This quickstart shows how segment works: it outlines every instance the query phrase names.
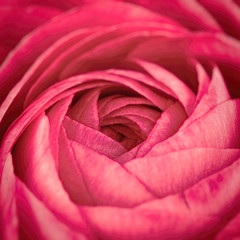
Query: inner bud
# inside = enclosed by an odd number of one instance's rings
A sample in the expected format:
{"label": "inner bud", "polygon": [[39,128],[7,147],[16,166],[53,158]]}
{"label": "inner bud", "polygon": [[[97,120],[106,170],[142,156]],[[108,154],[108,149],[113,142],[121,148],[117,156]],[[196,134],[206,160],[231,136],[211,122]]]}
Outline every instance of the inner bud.
{"label": "inner bud", "polygon": [[109,84],[107,86],[95,88],[86,92],[75,98],[71,107],[68,112],[68,116],[86,126],[99,131],[118,142],[125,148],[129,150],[146,140],[148,135],[154,126],[162,111],[157,107],[150,100],[128,88],[118,84]]}

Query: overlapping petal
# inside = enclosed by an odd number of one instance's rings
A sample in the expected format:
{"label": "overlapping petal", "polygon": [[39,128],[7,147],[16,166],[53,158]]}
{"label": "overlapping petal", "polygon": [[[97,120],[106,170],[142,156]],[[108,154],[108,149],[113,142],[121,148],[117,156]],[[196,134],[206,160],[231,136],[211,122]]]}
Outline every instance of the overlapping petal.
{"label": "overlapping petal", "polygon": [[[57,1],[16,0],[14,4],[2,0],[0,7],[5,13],[0,18],[2,28],[0,50],[5,55],[12,50],[0,68],[1,107],[0,112],[1,125],[0,174],[1,238],[6,239],[92,239],[134,239],[139,240],[152,239],[225,239],[239,235],[238,225],[239,219],[240,110],[239,90],[240,58],[239,31],[239,1],[178,0],[166,1],[131,0],[102,1],[84,0]],[[75,5],[79,8],[59,14]],[[24,24],[31,19],[31,24]]]}

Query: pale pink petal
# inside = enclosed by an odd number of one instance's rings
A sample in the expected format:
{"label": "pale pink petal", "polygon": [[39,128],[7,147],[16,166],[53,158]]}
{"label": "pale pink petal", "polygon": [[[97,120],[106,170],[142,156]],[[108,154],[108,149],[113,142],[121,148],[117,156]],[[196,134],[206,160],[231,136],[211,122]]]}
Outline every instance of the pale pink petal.
{"label": "pale pink petal", "polygon": [[[154,199],[153,195],[148,192],[142,184],[124,169],[116,162],[103,155],[101,155],[94,151],[75,142],[68,140],[69,144],[72,150],[72,154],[68,155],[68,161],[73,162],[74,160],[75,169],[82,178],[94,202],[99,205],[114,205],[121,206],[130,207],[148,200]],[[79,198],[81,198],[81,192],[75,191],[75,194],[78,194]],[[65,181],[67,181],[67,177],[65,174]],[[76,178],[75,181],[79,181]]]}
{"label": "pale pink petal", "polygon": [[72,100],[73,96],[70,96],[66,98],[62,100],[61,100],[51,107],[49,111],[47,112],[47,116],[49,120],[50,129],[49,130],[49,142],[52,154],[53,154],[55,161],[56,159],[56,164],[58,164],[57,160],[58,158],[58,150],[59,148],[58,143],[58,139],[59,138],[55,137],[59,135],[60,127],[64,118],[65,115]]}
{"label": "pale pink petal", "polygon": [[239,148],[240,144],[239,130],[240,114],[240,102],[237,98],[236,100],[229,100],[217,106],[201,117],[197,119],[190,124],[185,128],[179,131],[174,135],[165,141],[162,142],[155,145],[152,149],[147,155],[158,156],[170,152],[188,148],[201,147],[231,148]]}
{"label": "pale pink petal", "polygon": [[68,139],[67,138],[65,131],[63,127],[61,127],[58,139],[59,143],[59,159],[58,157],[59,166],[58,170],[59,172],[59,176],[64,187],[68,193],[72,201],[76,202],[77,204],[84,205],[95,205],[96,203],[88,189],[88,186],[85,180],[82,172],[78,165],[76,160],[76,156],[75,156],[70,143]]}
{"label": "pale pink petal", "polygon": [[201,181],[192,187],[182,193],[174,195],[158,200],[148,202],[132,209],[122,209],[111,207],[106,207],[84,208],[87,217],[93,231],[101,238],[108,240],[116,239],[121,240],[127,239],[140,240],[149,239],[153,240],[166,239],[182,239],[186,240],[199,239],[213,239],[228,220],[239,212],[239,201],[240,193],[239,189],[240,179],[239,173],[240,169],[240,159],[227,168]]}
{"label": "pale pink petal", "polygon": [[0,223],[1,227],[0,236],[2,240],[9,240],[7,239],[17,240],[18,238],[18,225],[19,221],[18,220],[16,204],[15,187],[16,182],[13,167],[12,158],[11,154],[9,154],[4,166],[3,171],[1,176],[0,195],[0,205],[1,209],[0,214]]}
{"label": "pale pink petal", "polygon": [[44,239],[48,240],[57,239],[62,240],[69,239],[84,240],[88,240],[83,231],[77,230],[68,226],[65,222],[60,220],[58,216],[54,214],[45,206],[43,202],[36,198],[28,188],[19,180],[17,182],[16,193],[18,210],[19,224],[19,236],[23,239],[29,240],[34,239]]}
{"label": "pale pink petal", "polygon": [[239,177],[240,163],[240,159],[239,159],[228,167],[201,181],[200,182],[184,192],[185,198],[186,201],[193,214],[203,217],[207,215],[210,216],[216,216],[224,225],[240,211],[239,204],[240,190],[239,192],[240,175]]}
{"label": "pale pink petal", "polygon": [[170,153],[152,158],[151,157],[137,158],[130,161],[123,165],[127,168],[127,169],[150,189],[153,193],[159,197],[163,197],[175,193],[180,192],[196,183],[200,180],[220,170],[229,165],[238,158],[240,157],[240,149],[222,149],[200,148],[196,148],[194,149],[189,149]]}
{"label": "pale pink petal", "polygon": [[[69,223],[81,225],[83,224],[83,219],[78,209],[71,201],[67,193],[64,189],[57,173],[57,165],[50,148],[49,141],[49,119],[42,113],[38,118],[31,123],[20,138],[18,143],[16,144],[13,156],[14,162],[14,168],[16,173],[26,184],[30,190],[54,212],[66,219]],[[67,207],[68,211],[64,211]]]}
{"label": "pale pink petal", "polygon": [[171,136],[179,130],[179,128],[187,117],[187,115],[185,111],[181,105],[177,102],[172,105],[165,111],[164,111],[154,127],[150,133],[147,138],[138,151],[137,156],[137,157],[141,157],[145,155],[154,145],[161,142],[165,140]]}
{"label": "pale pink petal", "polygon": [[229,94],[224,80],[218,68],[214,67],[212,75],[212,79],[209,85],[207,90],[196,107],[195,107],[194,111],[188,119],[186,120],[181,128],[184,128],[192,122],[205,114],[219,104],[226,101],[231,99],[230,95]]}
{"label": "pale pink petal", "polygon": [[99,95],[100,97],[100,89],[96,88],[96,89],[91,90],[86,93],[82,96],[80,98],[71,108],[68,112],[69,116],[73,119],[84,125],[99,131],[99,125],[98,108],[98,104],[97,106]]}
{"label": "pale pink petal", "polygon": [[121,164],[126,162],[132,159],[136,158],[138,152],[143,143],[143,142],[139,144],[124,154],[115,159],[117,161]]}
{"label": "pale pink petal", "polygon": [[67,117],[66,116],[63,122],[63,125],[66,131],[67,137],[72,140],[96,151],[100,154],[103,154],[108,156],[111,158],[115,158],[120,155],[121,155],[126,152],[126,149],[120,144],[114,140],[110,138],[104,134],[96,130],[90,128]]}
{"label": "pale pink petal", "polygon": [[177,96],[178,100],[182,103],[185,108],[187,113],[190,114],[193,110],[194,105],[195,101],[195,96],[191,89],[187,86],[179,79],[174,75],[165,69],[153,63],[141,60],[135,59],[137,60],[133,60],[142,67],[157,80],[164,84]]}

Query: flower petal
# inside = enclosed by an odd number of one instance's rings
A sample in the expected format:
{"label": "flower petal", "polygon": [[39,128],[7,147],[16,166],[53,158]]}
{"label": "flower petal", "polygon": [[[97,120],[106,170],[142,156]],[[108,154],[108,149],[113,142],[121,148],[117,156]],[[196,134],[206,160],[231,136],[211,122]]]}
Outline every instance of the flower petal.
{"label": "flower petal", "polygon": [[182,194],[177,194],[161,199],[145,203],[137,207],[131,209],[127,209],[108,207],[84,208],[83,210],[86,214],[89,223],[92,229],[99,237],[107,240],[116,239],[120,240],[127,239],[139,240],[150,239],[156,240],[163,239],[182,239],[186,240],[197,239],[213,239],[230,218],[236,215],[239,211],[239,202],[240,192],[239,188],[240,180],[240,158],[227,168],[203,180],[187,190]]}
{"label": "flower petal", "polygon": [[180,129],[179,128],[187,117],[187,115],[185,111],[181,105],[177,102],[172,105],[165,111],[162,113],[161,117],[156,123],[156,124],[148,136],[146,140],[142,145],[138,151],[137,156],[137,157],[141,157],[145,155],[147,152],[151,150],[153,146],[165,140],[171,136],[176,132]]}
{"label": "flower petal", "polygon": [[57,239],[61,240],[70,239],[83,240],[87,240],[87,238],[83,232],[70,227],[59,219],[57,215],[53,214],[43,203],[43,202],[36,198],[26,186],[19,180],[17,182],[16,194],[17,198],[18,212],[20,224],[19,229],[19,234],[22,239],[40,239],[42,238],[48,240]]}
{"label": "flower petal", "polygon": [[173,93],[177,96],[178,100],[182,103],[186,110],[189,115],[193,110],[193,105],[195,102],[195,96],[191,89],[187,86],[179,79],[171,73],[165,69],[153,63],[137,59],[134,61],[142,67],[157,80],[164,84],[170,89],[171,89]]}
{"label": "flower petal", "polygon": [[[94,202],[99,205],[113,205],[125,207],[130,207],[148,200],[154,199],[154,196],[147,191],[143,185],[139,182],[116,162],[103,155],[101,155],[94,151],[88,148],[73,141],[69,140],[68,141],[72,149],[72,154],[68,157],[67,161],[73,162],[74,160],[75,170],[79,172],[75,176],[81,176]],[[81,192],[75,192],[81,199]],[[75,183],[79,180],[75,179]]]}
{"label": "flower petal", "polygon": [[[15,147],[13,156],[14,160],[14,168],[16,173],[26,184],[30,190],[54,212],[67,220],[70,224],[77,224],[80,228],[83,224],[83,219],[78,209],[71,201],[67,193],[64,189],[57,173],[57,165],[50,149],[49,138],[49,121],[46,115],[42,114],[30,124],[21,137]],[[65,210],[67,206],[68,211]]]}
{"label": "flower petal", "polygon": [[213,173],[217,172],[227,166],[240,157],[240,149],[222,149],[200,148],[196,148],[173,152],[152,158],[151,157],[137,158],[128,162],[124,165],[127,169],[150,189],[153,193],[159,197],[163,197],[175,193],[180,192]]}
{"label": "flower petal", "polygon": [[100,95],[100,89],[97,88],[89,91],[82,96],[81,97],[68,112],[71,118],[93,129],[98,130],[99,130],[99,124],[98,107],[97,102],[98,104],[98,99]]}
{"label": "flower petal", "polygon": [[200,101],[196,106],[193,113],[192,113],[190,117],[186,120],[181,128],[184,128],[192,122],[205,114],[219,104],[226,101],[231,99],[230,95],[229,94],[223,78],[218,68],[216,66],[213,70],[213,73],[212,80],[210,83],[206,92],[202,97]]}
{"label": "flower petal", "polygon": [[123,146],[114,140],[110,138],[104,134],[100,132],[83,125],[67,117],[65,117],[63,123],[63,125],[66,131],[67,137],[72,140],[96,151],[100,154],[102,154],[106,155],[111,158],[115,158],[120,155],[121,155],[127,151]]}
{"label": "flower petal", "polygon": [[240,120],[240,102],[237,98],[236,100],[229,100],[220,104],[201,117],[197,119],[190,124],[186,128],[179,130],[176,134],[164,141],[155,145],[152,149],[147,155],[155,156],[159,156],[166,153],[179,150],[188,148],[201,147],[228,148],[239,148],[240,144],[240,139],[239,137],[240,131],[238,130],[240,126],[239,124]]}
{"label": "flower petal", "polygon": [[15,187],[16,180],[14,175],[14,171],[13,167],[12,158],[11,154],[9,154],[3,169],[3,172],[1,177],[0,194],[0,207],[1,205],[0,219],[1,227],[0,236],[2,240],[6,240],[10,239],[17,240],[18,238],[18,220],[16,204]]}

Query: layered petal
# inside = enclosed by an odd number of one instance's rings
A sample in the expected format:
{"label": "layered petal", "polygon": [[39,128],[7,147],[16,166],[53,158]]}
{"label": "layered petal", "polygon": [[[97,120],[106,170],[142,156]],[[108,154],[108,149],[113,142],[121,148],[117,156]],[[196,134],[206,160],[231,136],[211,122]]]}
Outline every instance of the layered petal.
{"label": "layered petal", "polygon": [[203,147],[226,148],[239,148],[240,141],[239,134],[239,105],[240,103],[238,99],[234,100],[229,100],[220,104],[211,110],[201,117],[197,119],[187,126],[187,127],[180,130],[174,135],[170,138],[162,142],[155,145],[152,149],[147,155],[152,156],[158,156],[170,152],[183,149],[197,147]]}
{"label": "layered petal", "polygon": [[84,211],[86,212],[90,226],[101,237],[105,239],[124,239],[128,238],[135,239],[200,239],[213,239],[221,229],[225,226],[229,219],[233,218],[239,210],[239,198],[240,194],[239,187],[239,159],[233,163],[233,164],[219,172],[208,177],[190,188],[183,193],[170,196],[162,199],[149,202],[130,210],[110,207],[85,208]]}
{"label": "layered petal", "polygon": [[233,162],[240,157],[240,150],[238,149],[193,148],[185,150],[173,152],[152,158],[144,157],[146,158],[137,158],[128,162],[124,165],[127,169],[150,189],[156,196],[163,197],[175,193],[180,192],[184,190],[200,180],[214,173],[219,171]]}
{"label": "layered petal", "polygon": [[[31,124],[30,124],[21,137],[15,147],[14,154],[14,165],[15,171],[18,177],[23,180],[30,190],[54,212],[59,215],[71,224],[78,225],[79,228],[83,227],[84,223],[81,215],[78,209],[71,201],[67,193],[64,189],[58,177],[56,160],[52,154],[49,142],[49,121],[46,115],[42,114]],[[63,211],[67,207],[69,211]]]}
{"label": "layered petal", "polygon": [[[152,194],[148,192],[142,184],[134,177],[125,170],[121,165],[105,156],[98,153],[74,141],[67,139],[62,131],[60,142],[61,140],[61,146],[66,148],[60,149],[62,154],[60,156],[62,164],[62,171],[66,172],[71,170],[72,174],[60,174],[71,195],[77,202],[81,202],[81,199],[85,199],[85,204],[110,205],[114,205],[124,207],[130,207],[155,198]],[[89,200],[86,200],[87,196]]]}

